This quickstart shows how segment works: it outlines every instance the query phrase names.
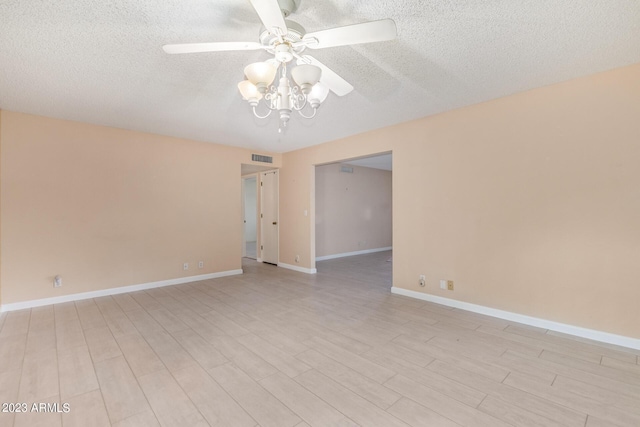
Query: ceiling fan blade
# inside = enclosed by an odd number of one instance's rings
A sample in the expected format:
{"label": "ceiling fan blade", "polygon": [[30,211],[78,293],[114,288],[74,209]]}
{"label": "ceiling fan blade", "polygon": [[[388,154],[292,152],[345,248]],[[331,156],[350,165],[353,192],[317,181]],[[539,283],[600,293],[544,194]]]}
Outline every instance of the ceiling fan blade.
{"label": "ceiling fan blade", "polygon": [[339,46],[391,40],[397,37],[397,32],[395,22],[391,19],[385,19],[383,20],[373,21],[314,32],[307,33],[303,38],[309,48],[316,49]]}
{"label": "ceiling fan blade", "polygon": [[162,46],[164,51],[169,54],[194,53],[206,52],[225,51],[259,50],[264,48],[264,46],[257,42],[214,42],[210,43],[200,43],[178,44],[170,44]]}
{"label": "ceiling fan blade", "polygon": [[278,35],[285,35],[288,31],[283,15],[277,0],[249,0],[259,16],[266,29]]}
{"label": "ceiling fan blade", "polygon": [[348,94],[354,89],[353,86],[346,81],[336,73],[325,65],[320,62],[316,59],[308,55],[301,55],[297,61],[297,65],[306,64],[311,64],[319,67],[322,71],[320,81],[338,96],[343,96]]}

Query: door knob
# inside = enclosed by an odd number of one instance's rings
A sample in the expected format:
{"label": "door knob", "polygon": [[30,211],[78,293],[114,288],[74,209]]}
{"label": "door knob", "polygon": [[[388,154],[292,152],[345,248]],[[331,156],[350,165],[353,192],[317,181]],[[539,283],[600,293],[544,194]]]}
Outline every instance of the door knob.
{"label": "door knob", "polygon": [[275,221],[271,224],[276,225],[277,225],[277,222]]}

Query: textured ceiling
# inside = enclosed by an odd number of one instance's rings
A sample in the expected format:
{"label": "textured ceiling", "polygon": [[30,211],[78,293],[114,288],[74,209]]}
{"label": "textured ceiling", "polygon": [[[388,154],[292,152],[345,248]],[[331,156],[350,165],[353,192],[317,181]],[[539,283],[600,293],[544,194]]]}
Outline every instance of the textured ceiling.
{"label": "textured ceiling", "polygon": [[385,18],[396,20],[398,40],[312,51],[313,55],[356,87],[352,93],[340,98],[331,93],[313,121],[293,115],[286,132],[279,134],[276,116],[263,121],[255,119],[235,88],[247,64],[269,58],[267,52],[255,51],[168,55],[161,48],[163,44],[218,41],[257,41],[261,23],[248,0],[188,1],[112,0],[63,0],[20,1],[0,0],[0,108],[4,109],[275,152],[284,152],[593,73],[640,62],[640,0],[430,0],[371,1],[367,0],[302,0],[298,10],[291,18],[310,31]]}

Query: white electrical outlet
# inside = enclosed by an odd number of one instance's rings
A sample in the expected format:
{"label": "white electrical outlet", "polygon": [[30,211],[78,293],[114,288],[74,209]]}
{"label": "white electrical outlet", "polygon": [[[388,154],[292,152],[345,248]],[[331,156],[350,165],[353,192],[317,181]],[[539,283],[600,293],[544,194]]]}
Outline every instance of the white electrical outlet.
{"label": "white electrical outlet", "polygon": [[298,263],[299,263],[300,259],[300,257],[301,256],[297,255],[295,257],[295,262]]}
{"label": "white electrical outlet", "polygon": [[447,290],[447,280],[440,280],[440,288],[444,290]]}
{"label": "white electrical outlet", "polygon": [[62,280],[61,276],[57,275],[56,275],[53,282],[54,287],[57,288],[62,286]]}
{"label": "white electrical outlet", "polygon": [[183,265],[183,270],[188,270],[189,268],[189,263],[187,262],[186,261]]}
{"label": "white electrical outlet", "polygon": [[423,287],[426,285],[426,279],[425,275],[420,275],[419,278],[419,284],[422,288]]}
{"label": "white electrical outlet", "polygon": [[199,269],[202,269],[204,267],[204,263],[203,261],[199,261],[198,266]]}

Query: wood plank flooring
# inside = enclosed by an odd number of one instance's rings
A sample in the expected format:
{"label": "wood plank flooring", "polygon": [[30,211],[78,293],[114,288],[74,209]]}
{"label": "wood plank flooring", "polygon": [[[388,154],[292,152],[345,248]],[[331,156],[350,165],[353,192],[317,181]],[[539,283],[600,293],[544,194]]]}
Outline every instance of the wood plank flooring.
{"label": "wood plank flooring", "polygon": [[0,403],[32,403],[69,404],[70,412],[0,413],[0,426],[237,426],[241,427],[346,426],[545,426],[562,427],[640,426],[640,352],[586,340],[391,294],[391,252],[386,252],[319,262],[317,275],[308,275],[245,260],[243,275],[0,314]]}

